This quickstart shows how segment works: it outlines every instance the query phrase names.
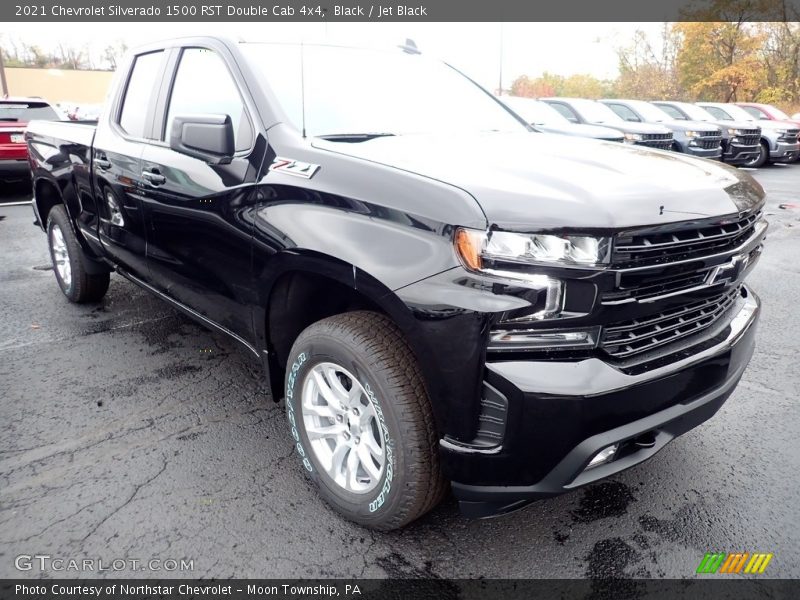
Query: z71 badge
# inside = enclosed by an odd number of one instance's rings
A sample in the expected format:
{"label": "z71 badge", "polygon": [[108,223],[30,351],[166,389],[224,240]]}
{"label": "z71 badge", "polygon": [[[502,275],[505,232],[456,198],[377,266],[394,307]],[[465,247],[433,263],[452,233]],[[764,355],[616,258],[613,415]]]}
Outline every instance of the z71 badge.
{"label": "z71 badge", "polygon": [[276,157],[268,169],[271,171],[279,171],[288,174],[304,178],[309,179],[315,174],[320,167],[320,165],[313,164],[282,157]]}

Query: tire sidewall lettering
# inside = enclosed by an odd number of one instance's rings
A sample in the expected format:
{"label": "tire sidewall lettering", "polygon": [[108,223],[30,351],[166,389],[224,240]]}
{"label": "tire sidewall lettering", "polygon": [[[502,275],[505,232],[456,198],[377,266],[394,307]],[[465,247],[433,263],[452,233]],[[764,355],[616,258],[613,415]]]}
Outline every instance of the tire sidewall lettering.
{"label": "tire sidewall lettering", "polygon": [[370,513],[374,513],[384,505],[389,496],[392,485],[394,469],[394,442],[390,435],[381,404],[373,390],[369,382],[365,382],[364,388],[375,409],[378,418],[378,422],[385,449],[386,457],[385,469],[386,471],[383,484],[378,495],[374,500],[370,502],[368,508]]}
{"label": "tire sidewall lettering", "polygon": [[308,455],[301,441],[297,425],[294,404],[294,391],[297,378],[297,374],[301,367],[306,361],[308,357],[305,352],[301,352],[293,363],[287,376],[286,395],[286,401],[287,417],[291,426],[291,434],[295,442],[295,447],[302,460],[303,467],[309,472],[313,472],[313,467]]}
{"label": "tire sidewall lettering", "polygon": [[[376,496],[363,498],[363,510],[371,515],[377,512],[386,504],[390,497],[394,480],[394,475],[396,466],[395,441],[391,435],[381,400],[380,400],[362,367],[353,363],[349,368],[363,383],[364,389],[376,411],[379,432],[386,454],[383,479]],[[311,357],[308,351],[303,351],[298,354],[288,370],[286,378],[286,409],[292,437],[298,454],[301,458],[304,468],[316,478],[328,479],[319,469],[315,469],[311,459],[311,455],[304,446],[304,438],[300,432],[302,416],[296,412],[298,402],[302,402],[299,396],[302,392],[297,387],[301,369],[309,363]]]}

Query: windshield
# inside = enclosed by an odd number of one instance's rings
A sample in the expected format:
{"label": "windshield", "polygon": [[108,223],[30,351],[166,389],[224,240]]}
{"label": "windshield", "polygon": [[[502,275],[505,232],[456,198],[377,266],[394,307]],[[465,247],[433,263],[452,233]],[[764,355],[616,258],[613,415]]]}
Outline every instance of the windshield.
{"label": "windshield", "polygon": [[0,102],[0,121],[20,121],[25,122],[36,119],[43,120],[60,120],[55,111],[46,102],[28,102],[24,101]]}
{"label": "windshield", "polygon": [[624,123],[623,119],[607,106],[598,102],[592,100],[578,99],[572,99],[568,101],[570,105],[574,107],[586,122],[597,124],[616,123]]}
{"label": "windshield", "polygon": [[293,124],[310,136],[342,136],[343,141],[348,135],[369,134],[398,135],[420,133],[509,131],[527,131],[526,127],[484,90],[446,64],[402,51],[381,51],[325,46],[312,46],[248,43],[241,47],[256,70],[261,73]]}
{"label": "windshield", "polygon": [[661,109],[654,105],[644,101],[629,101],[630,106],[642,117],[645,122],[661,122],[671,120],[671,117]]}
{"label": "windshield", "polygon": [[537,125],[548,125],[559,126],[570,125],[569,119],[567,119],[556,110],[546,103],[529,98],[517,97],[503,97],[502,101],[523,118],[526,122]]}

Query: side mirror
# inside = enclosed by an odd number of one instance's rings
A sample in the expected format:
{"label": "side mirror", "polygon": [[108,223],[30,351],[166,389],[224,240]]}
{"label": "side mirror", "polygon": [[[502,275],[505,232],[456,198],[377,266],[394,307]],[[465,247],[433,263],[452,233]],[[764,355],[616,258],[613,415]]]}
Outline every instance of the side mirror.
{"label": "side mirror", "polygon": [[579,124],[578,118],[574,116],[569,116],[571,117],[567,117],[567,119],[570,123],[575,124]]}
{"label": "side mirror", "polygon": [[193,114],[191,115],[178,115],[173,118],[170,134],[169,145],[172,150],[202,160],[212,165],[230,164],[235,150],[233,125],[229,115]]}
{"label": "side mirror", "polygon": [[641,122],[639,118],[635,116],[630,116],[626,118],[626,121],[631,122]]}

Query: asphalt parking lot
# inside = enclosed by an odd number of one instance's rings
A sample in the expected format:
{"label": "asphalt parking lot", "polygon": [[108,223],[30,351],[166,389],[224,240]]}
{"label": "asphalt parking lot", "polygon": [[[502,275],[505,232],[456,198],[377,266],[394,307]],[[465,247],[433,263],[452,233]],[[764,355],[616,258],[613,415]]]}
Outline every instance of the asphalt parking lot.
{"label": "asphalt parking lot", "polygon": [[[69,305],[53,279],[44,235],[34,227],[29,206],[0,207],[0,577],[79,576],[79,572],[16,571],[13,560],[21,554],[83,559],[193,559],[194,572],[158,572],[156,576],[231,577],[692,577],[705,552],[771,552],[770,577],[800,578],[800,413],[798,409],[800,306],[800,209],[779,209],[781,203],[800,203],[800,163],[753,172],[769,193],[767,211],[771,226],[767,250],[749,281],[764,303],[756,354],[735,394],[712,420],[673,442],[651,460],[609,480],[498,519],[472,522],[460,517],[452,499],[404,531],[384,534],[370,532],[342,520],[326,507],[302,473],[286,429],[283,409],[267,397],[257,364],[230,341],[201,327],[116,275],[101,305]],[[153,576],[129,570],[105,575]],[[26,199],[22,189],[1,200]]]}

